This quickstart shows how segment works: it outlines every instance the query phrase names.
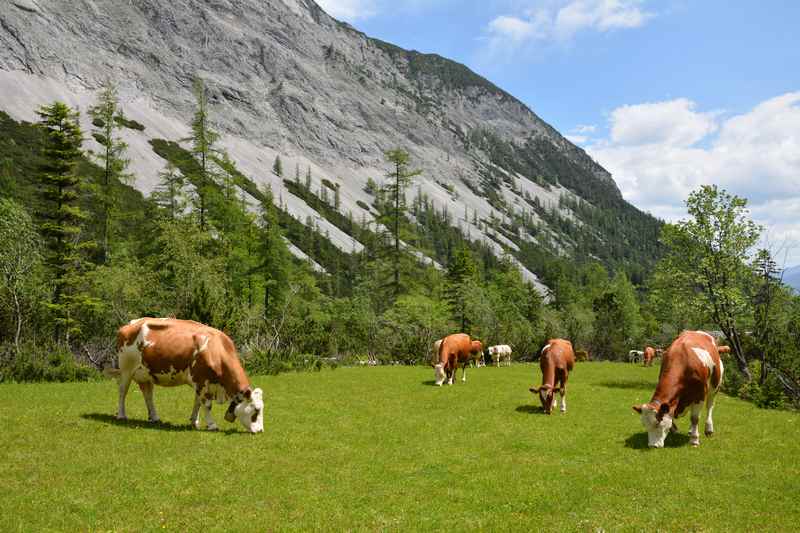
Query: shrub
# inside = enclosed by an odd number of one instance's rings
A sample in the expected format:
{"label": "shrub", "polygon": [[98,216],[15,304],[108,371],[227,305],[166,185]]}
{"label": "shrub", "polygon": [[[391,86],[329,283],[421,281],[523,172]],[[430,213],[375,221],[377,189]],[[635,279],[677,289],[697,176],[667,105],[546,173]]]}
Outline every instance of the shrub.
{"label": "shrub", "polygon": [[66,382],[95,380],[100,377],[99,372],[94,368],[78,362],[68,348],[62,345],[38,346],[32,343],[27,343],[22,345],[18,354],[10,344],[0,347],[0,382]]}
{"label": "shrub", "polygon": [[320,371],[324,368],[336,369],[339,365],[337,360],[333,358],[322,358],[316,355],[310,354],[294,354],[290,356],[282,356],[265,351],[259,350],[253,350],[244,360],[245,369],[249,375],[276,375],[287,372]]}

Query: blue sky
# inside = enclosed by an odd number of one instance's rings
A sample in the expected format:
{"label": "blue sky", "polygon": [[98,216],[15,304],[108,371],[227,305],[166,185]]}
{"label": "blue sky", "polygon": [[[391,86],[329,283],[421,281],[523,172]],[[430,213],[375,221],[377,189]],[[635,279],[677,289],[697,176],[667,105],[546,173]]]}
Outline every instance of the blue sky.
{"label": "blue sky", "polygon": [[682,203],[689,191],[704,183],[714,183],[751,200],[752,216],[766,227],[767,244],[790,264],[800,264],[800,31],[800,1],[694,0],[317,0],[330,13],[370,35],[407,48],[436,53],[463,63],[528,104],[537,114],[582,147],[612,173],[626,198],[637,206],[672,221],[684,214]]}

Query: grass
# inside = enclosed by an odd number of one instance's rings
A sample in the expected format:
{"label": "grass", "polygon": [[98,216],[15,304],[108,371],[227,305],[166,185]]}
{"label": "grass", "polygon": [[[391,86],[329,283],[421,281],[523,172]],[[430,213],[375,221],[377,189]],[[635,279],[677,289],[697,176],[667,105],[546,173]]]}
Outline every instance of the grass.
{"label": "grass", "polygon": [[0,386],[0,531],[87,530],[144,531],[162,529],[181,531],[295,530],[604,530],[795,531],[800,520],[800,413],[767,411],[721,394],[715,412],[716,435],[694,450],[688,444],[686,419],[679,420],[681,434],[669,436],[664,450],[647,450],[645,433],[630,405],[649,400],[658,370],[623,364],[580,363],[571,377],[567,415],[544,416],[526,388],[539,380],[538,365],[468,370],[469,383],[441,388],[432,386],[433,371],[422,367],[343,368],[331,371],[254,378],[265,391],[265,434],[252,436],[222,421],[222,408],[214,407],[223,432],[188,431],[187,419],[192,404],[190,388],[156,389],[156,403],[164,423],[149,425],[141,395],[134,386],[128,398],[130,423],[115,421],[116,389],[113,382]]}

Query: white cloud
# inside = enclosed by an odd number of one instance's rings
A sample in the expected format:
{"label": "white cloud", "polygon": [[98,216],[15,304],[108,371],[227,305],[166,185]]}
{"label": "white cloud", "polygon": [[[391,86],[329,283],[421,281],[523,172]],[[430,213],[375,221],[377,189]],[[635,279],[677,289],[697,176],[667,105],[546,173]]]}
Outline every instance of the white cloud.
{"label": "white cloud", "polygon": [[[800,238],[800,92],[792,92],[764,101],[746,113],[728,117],[712,112],[698,112],[694,103],[686,99],[619,107],[610,114],[610,138],[587,144],[586,149],[597,161],[612,173],[626,199],[638,206],[668,220],[675,220],[685,216],[684,201],[690,192],[703,184],[715,183],[733,193],[749,199],[754,218],[769,228],[773,241]],[[800,246],[793,254],[793,262],[800,262]]]}
{"label": "white cloud", "polygon": [[503,51],[510,52],[526,43],[541,40],[567,41],[581,31],[588,30],[603,32],[619,29],[637,28],[643,25],[655,15],[642,9],[643,0],[556,0],[548,6],[529,8],[517,15],[506,15],[498,16],[487,25],[487,31],[490,51],[495,52]]}
{"label": "white cloud", "polygon": [[699,113],[694,110],[695,104],[688,99],[682,98],[671,101],[624,106],[614,110],[611,115],[611,140],[617,144],[630,145],[653,144],[657,143],[675,146],[691,146],[715,131],[717,127],[715,119],[717,113]]}
{"label": "white cloud", "polygon": [[598,128],[594,125],[579,125],[574,128],[573,127],[573,132],[579,134],[583,134],[594,133],[597,129]]}
{"label": "white cloud", "polygon": [[324,11],[335,18],[352,22],[369,18],[377,14],[377,6],[375,0],[317,0],[317,2]]}

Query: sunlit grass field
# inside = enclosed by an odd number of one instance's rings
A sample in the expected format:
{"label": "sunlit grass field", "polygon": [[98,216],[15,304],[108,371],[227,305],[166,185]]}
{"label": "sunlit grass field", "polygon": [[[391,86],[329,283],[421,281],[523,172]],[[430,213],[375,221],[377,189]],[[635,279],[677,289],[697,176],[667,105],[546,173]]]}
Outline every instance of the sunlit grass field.
{"label": "sunlit grass field", "polygon": [[624,364],[580,363],[569,379],[568,414],[543,415],[528,387],[540,379],[537,365],[468,370],[468,383],[441,388],[432,386],[433,370],[421,367],[342,368],[320,372],[253,378],[266,394],[265,434],[253,436],[222,420],[224,406],[214,406],[221,433],[189,430],[192,390],[156,388],[156,402],[163,424],[148,424],[142,394],[133,386],[128,399],[130,423],[115,422],[116,392],[115,382],[0,386],[0,531],[89,530],[261,531],[270,530],[547,530],[798,531],[800,520],[800,413],[761,410],[721,394],[715,410],[716,435],[694,450],[687,442],[688,419],[679,420],[681,434],[668,437],[666,449],[647,450],[646,435],[630,405],[649,400],[659,370]]}

